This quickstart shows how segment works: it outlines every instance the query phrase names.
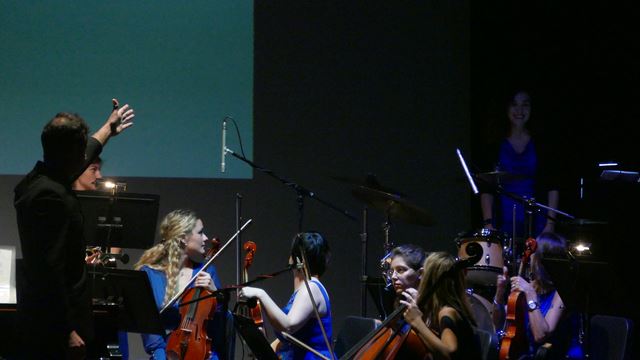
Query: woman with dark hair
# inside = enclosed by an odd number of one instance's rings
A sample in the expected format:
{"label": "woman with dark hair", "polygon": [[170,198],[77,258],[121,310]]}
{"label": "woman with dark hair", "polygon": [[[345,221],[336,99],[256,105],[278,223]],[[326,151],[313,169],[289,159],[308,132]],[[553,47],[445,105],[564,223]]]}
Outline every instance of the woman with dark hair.
{"label": "woman with dark hair", "polygon": [[417,300],[407,291],[402,293],[404,299],[400,302],[407,307],[403,316],[426,346],[429,352],[434,358],[455,359],[481,359],[480,345],[474,334],[475,321],[464,288],[464,279],[463,272],[455,267],[455,259],[446,252],[434,252],[427,257],[419,286]]}
{"label": "woman with dark hair", "polygon": [[[534,356],[538,351],[551,351],[557,356],[564,358],[582,358],[582,351],[577,342],[577,336],[573,336],[570,332],[577,333],[577,327],[573,326],[563,330],[569,334],[561,334],[557,331],[561,322],[567,324],[575,319],[567,317],[565,306],[542,262],[543,257],[566,255],[566,241],[556,233],[544,232],[536,238],[537,250],[530,255],[528,271],[524,273],[530,273],[530,280],[518,276],[508,277],[506,266],[503,275],[498,276],[494,306],[494,323],[497,329],[501,329],[505,326],[506,312],[506,298],[510,292],[519,291],[525,293],[528,309],[526,314],[527,334],[529,341],[529,355]],[[549,350],[548,346],[542,347],[546,343],[554,344]],[[567,345],[569,349],[567,354]]]}
{"label": "woman with dark hair", "polygon": [[305,284],[305,274],[303,269],[293,268],[294,277],[293,281],[294,291],[285,307],[281,309],[263,289],[251,287],[245,287],[240,290],[240,296],[246,298],[257,298],[260,302],[267,319],[277,332],[278,339],[271,345],[281,359],[313,359],[317,357],[311,352],[284,339],[280,333],[284,332],[288,333],[325,356],[331,357],[330,351],[323,336],[321,328],[315,316],[315,312],[311,297],[315,301],[327,338],[331,341],[332,334],[331,313],[331,307],[328,294],[324,286],[319,279],[325,272],[330,257],[329,246],[325,239],[317,232],[306,232],[297,235],[294,239],[291,247],[289,263],[293,264],[303,260],[300,248],[302,248],[308,269],[310,278],[306,279],[309,283],[310,295]]}
{"label": "woman with dark hair", "polygon": [[555,215],[553,211],[534,213],[535,217],[531,225],[531,235],[526,225],[525,210],[522,203],[505,194],[496,194],[494,184],[499,183],[504,191],[521,197],[535,198],[552,208],[557,208],[559,200],[558,181],[554,177],[552,157],[548,155],[548,150],[544,152],[545,145],[543,141],[534,141],[531,126],[532,100],[529,92],[522,89],[518,89],[509,94],[506,106],[506,130],[497,144],[492,144],[486,147],[489,151],[485,155],[484,170],[493,172],[493,176],[480,184],[481,196],[481,208],[484,227],[491,229],[497,228],[512,235],[515,225],[516,237],[529,236],[535,237],[543,231],[554,232]]}
{"label": "woman with dark hair", "polygon": [[391,253],[390,260],[389,277],[391,281],[395,295],[394,307],[398,306],[401,295],[405,291],[409,293],[415,298],[417,295],[417,290],[423,271],[423,267],[426,257],[425,251],[419,246],[412,244],[404,244],[393,249]]}

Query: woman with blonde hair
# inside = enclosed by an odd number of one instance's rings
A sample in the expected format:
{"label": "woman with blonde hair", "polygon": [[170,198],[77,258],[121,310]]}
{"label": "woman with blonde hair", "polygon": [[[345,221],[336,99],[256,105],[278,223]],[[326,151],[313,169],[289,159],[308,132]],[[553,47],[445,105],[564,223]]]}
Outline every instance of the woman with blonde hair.
{"label": "woman with blonde hair", "polygon": [[[191,210],[178,209],[171,212],[165,216],[160,225],[160,243],[145,251],[138,262],[133,266],[138,270],[145,271],[149,277],[157,307],[161,309],[174,297],[203,266],[202,261],[206,252],[205,244],[208,239],[204,233],[202,220]],[[224,334],[224,329],[220,327],[228,318],[227,314],[221,314],[219,310],[215,315],[213,321],[208,326],[207,331],[213,340],[213,350],[211,359],[217,359],[220,351],[228,347],[219,341],[224,341],[225,336],[213,336],[213,332]],[[142,334],[143,344],[146,352],[151,355],[151,359],[166,359],[165,347],[168,336],[164,336],[152,334]],[[221,285],[214,265],[210,265],[205,271],[201,272],[190,286],[203,287],[211,291],[217,290]],[[180,320],[178,301],[174,305],[162,314],[164,323],[168,326],[167,330],[172,330],[176,328]]]}
{"label": "woman with blonde hair", "polygon": [[445,252],[433,252],[426,258],[416,300],[409,292],[403,292],[404,299],[401,304],[408,306],[404,313],[404,317],[425,345],[434,358],[455,359],[481,359],[480,345],[474,334],[475,321],[469,306],[464,287],[464,276],[462,270],[457,267],[455,259],[449,254]]}

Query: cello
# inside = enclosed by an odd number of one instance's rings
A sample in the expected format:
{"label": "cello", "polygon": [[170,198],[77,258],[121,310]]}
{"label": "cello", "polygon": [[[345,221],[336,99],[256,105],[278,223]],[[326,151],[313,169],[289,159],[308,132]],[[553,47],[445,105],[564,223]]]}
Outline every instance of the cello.
{"label": "cello", "polygon": [[[526,296],[524,292],[515,290],[511,292],[508,297],[505,329],[505,334],[501,340],[499,358],[500,360],[517,359],[521,356],[529,352],[529,342],[527,336],[527,332],[525,318],[527,314]],[[519,267],[518,276],[523,277],[525,268],[526,268],[531,254],[535,252],[537,248],[536,240],[532,238],[528,238],[525,243],[525,249],[522,260]]]}
{"label": "cello", "polygon": [[401,305],[383,321],[381,325],[370,333],[341,358],[344,359],[365,360],[374,359],[386,360],[399,359],[431,359],[431,356],[425,344],[406,321],[402,318],[403,314],[406,309],[406,305]]}
{"label": "cello", "polygon": [[[263,323],[262,312],[260,303],[256,298],[245,301],[239,301],[239,313],[245,317],[253,319],[255,325],[262,329]],[[244,263],[242,282],[248,282],[248,268],[252,265],[257,247],[253,241],[248,241],[243,245],[243,249],[246,253]]]}
{"label": "cello", "polygon": [[[167,359],[176,360],[200,360],[209,359],[212,353],[211,338],[207,335],[206,326],[207,322],[212,319],[217,307],[217,300],[211,291],[202,287],[192,287],[185,291],[183,297],[183,302],[187,302],[205,297],[204,299],[193,302],[186,306],[181,307],[180,311],[181,319],[178,328],[172,331],[167,341],[166,350]],[[205,260],[209,259],[218,251],[220,243],[217,238],[211,239],[212,248],[208,250]],[[203,267],[200,272],[206,270]]]}

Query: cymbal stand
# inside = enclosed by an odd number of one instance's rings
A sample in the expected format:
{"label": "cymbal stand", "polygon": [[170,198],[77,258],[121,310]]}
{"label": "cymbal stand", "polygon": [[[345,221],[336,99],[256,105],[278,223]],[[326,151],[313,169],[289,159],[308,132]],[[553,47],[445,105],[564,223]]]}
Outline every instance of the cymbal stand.
{"label": "cymbal stand", "polygon": [[389,272],[390,268],[390,262],[391,252],[395,245],[390,241],[389,232],[390,234],[391,222],[389,212],[387,210],[386,220],[383,224],[384,238],[384,246],[383,244],[385,254],[380,261],[380,268],[387,287],[391,286],[392,284],[391,276]]}
{"label": "cymbal stand", "polygon": [[367,284],[368,280],[367,271],[367,243],[368,239],[367,218],[367,208],[365,205],[362,212],[362,233],[360,234],[361,240],[361,260],[362,258],[361,267],[361,316],[366,318],[367,302]]}

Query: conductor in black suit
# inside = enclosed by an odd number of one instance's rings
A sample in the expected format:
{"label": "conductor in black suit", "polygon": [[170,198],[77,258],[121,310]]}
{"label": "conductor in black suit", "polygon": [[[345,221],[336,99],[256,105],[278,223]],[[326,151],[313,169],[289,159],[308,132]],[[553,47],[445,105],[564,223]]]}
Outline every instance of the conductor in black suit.
{"label": "conductor in black suit", "polygon": [[83,358],[86,350],[86,342],[92,337],[91,300],[85,264],[85,242],[83,232],[83,218],[78,200],[71,188],[72,183],[97,156],[110,138],[119,134],[133,124],[134,111],[127,105],[120,107],[117,100],[113,99],[113,110],[103,126],[89,138],[88,127],[82,118],[76,114],[58,113],[45,126],[42,132],[43,161],[38,161],[33,170],[23,178],[14,190],[15,194],[14,202],[23,258],[23,281],[19,284],[18,319],[21,326],[26,358],[49,359]]}

